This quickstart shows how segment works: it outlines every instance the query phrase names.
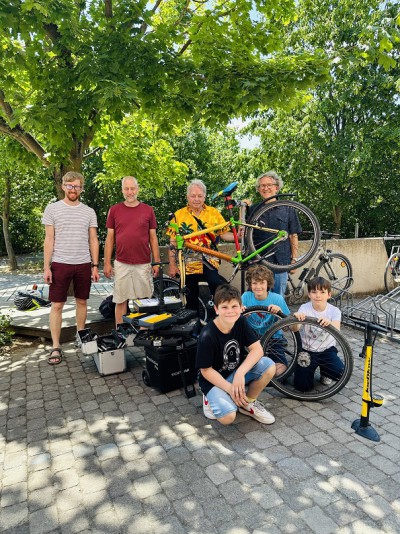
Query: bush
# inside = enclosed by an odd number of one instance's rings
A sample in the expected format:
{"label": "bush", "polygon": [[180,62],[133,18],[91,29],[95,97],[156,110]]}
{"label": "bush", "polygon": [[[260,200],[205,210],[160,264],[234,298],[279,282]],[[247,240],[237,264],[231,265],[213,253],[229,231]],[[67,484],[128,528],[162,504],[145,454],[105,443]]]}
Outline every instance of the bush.
{"label": "bush", "polygon": [[3,346],[11,344],[12,340],[12,337],[14,333],[11,327],[11,318],[7,315],[3,315],[0,311],[0,351]]}

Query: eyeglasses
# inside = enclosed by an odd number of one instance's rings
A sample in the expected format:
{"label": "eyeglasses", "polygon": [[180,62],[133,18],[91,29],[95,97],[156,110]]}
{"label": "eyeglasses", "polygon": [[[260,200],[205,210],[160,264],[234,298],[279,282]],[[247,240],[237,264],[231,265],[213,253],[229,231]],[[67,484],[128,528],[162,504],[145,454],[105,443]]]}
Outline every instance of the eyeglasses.
{"label": "eyeglasses", "polygon": [[272,182],[274,183],[260,184],[259,187],[261,189],[263,189],[275,187],[278,185],[276,182]]}
{"label": "eyeglasses", "polygon": [[69,184],[64,184],[65,188],[70,191],[73,190],[80,191],[84,188],[80,185],[74,185],[67,183]]}

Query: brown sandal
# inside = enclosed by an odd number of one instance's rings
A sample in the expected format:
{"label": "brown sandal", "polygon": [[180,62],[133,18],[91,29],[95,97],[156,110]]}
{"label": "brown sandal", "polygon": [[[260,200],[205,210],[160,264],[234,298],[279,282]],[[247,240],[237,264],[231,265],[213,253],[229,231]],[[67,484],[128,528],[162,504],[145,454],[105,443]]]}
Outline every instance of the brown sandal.
{"label": "brown sandal", "polygon": [[[47,360],[48,364],[53,365],[57,365],[61,363],[63,356],[61,349],[62,348],[53,348],[51,351],[49,356]],[[56,355],[52,355],[55,354],[56,352]]]}

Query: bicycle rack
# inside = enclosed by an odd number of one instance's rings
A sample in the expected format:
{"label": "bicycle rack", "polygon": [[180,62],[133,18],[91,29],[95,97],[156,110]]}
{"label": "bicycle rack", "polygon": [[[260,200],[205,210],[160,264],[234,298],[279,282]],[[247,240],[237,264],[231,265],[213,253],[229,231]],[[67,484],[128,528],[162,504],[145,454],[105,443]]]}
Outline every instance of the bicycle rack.
{"label": "bicycle rack", "polygon": [[378,324],[383,327],[388,337],[395,341],[400,341],[400,287],[397,287],[387,294],[368,297],[355,304],[353,303],[341,307],[343,320],[347,324],[354,326],[350,318],[357,318],[364,321]]}

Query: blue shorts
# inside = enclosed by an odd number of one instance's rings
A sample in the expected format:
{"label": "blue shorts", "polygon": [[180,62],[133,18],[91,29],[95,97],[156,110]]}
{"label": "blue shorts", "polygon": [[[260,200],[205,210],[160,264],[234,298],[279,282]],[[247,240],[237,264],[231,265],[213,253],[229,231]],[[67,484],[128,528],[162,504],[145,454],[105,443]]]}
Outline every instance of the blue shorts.
{"label": "blue shorts", "polygon": [[[235,404],[230,395],[223,390],[215,386],[207,393],[207,399],[214,415],[218,419],[223,417],[232,412],[236,412],[239,407]],[[245,384],[247,385],[252,382],[261,378],[264,374],[274,363],[269,357],[263,357],[245,374]],[[226,379],[228,382],[232,383],[236,371],[235,369]]]}

